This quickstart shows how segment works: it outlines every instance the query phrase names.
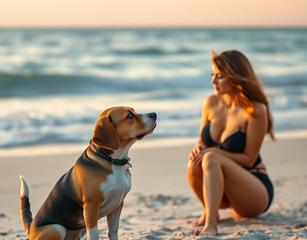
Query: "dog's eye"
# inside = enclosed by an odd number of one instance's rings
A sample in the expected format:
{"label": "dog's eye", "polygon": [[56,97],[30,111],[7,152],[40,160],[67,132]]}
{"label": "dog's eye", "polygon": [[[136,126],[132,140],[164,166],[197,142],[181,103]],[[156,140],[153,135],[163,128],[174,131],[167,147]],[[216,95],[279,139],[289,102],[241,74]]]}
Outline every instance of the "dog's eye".
{"label": "dog's eye", "polygon": [[127,119],[135,119],[135,115],[131,112],[130,111],[127,117]]}

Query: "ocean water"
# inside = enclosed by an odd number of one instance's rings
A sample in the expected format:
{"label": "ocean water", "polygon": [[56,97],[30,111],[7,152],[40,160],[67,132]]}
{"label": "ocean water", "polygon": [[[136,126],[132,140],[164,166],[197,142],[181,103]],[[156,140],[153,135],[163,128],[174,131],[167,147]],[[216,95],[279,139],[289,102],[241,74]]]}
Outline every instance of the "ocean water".
{"label": "ocean water", "polygon": [[108,107],[118,105],[133,106],[137,112],[149,112],[154,111],[158,113],[158,126],[151,138],[197,136],[199,128],[202,100],[213,92],[210,83],[210,50],[214,49],[218,52],[230,49],[237,49],[246,54],[251,61],[269,96],[275,122],[275,130],[282,131],[307,129],[307,29],[126,29],[4,29],[0,29],[0,149],[28,145],[56,143],[84,143],[89,141],[97,117],[100,111]]}

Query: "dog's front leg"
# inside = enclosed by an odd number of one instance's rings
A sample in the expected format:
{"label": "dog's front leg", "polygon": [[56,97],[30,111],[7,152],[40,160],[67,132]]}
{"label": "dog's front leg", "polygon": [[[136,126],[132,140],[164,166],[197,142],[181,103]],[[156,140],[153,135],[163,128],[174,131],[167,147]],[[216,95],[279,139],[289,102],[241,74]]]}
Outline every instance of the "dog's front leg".
{"label": "dog's front leg", "polygon": [[112,212],[108,215],[107,216],[107,220],[109,231],[108,235],[110,240],[118,240],[118,232],[120,216],[123,205],[123,202],[122,202],[119,207]]}
{"label": "dog's front leg", "polygon": [[97,240],[99,239],[98,226],[97,228],[98,218],[98,205],[96,202],[92,201],[86,201],[83,205],[83,214],[85,222],[86,228],[86,232],[87,240]]}

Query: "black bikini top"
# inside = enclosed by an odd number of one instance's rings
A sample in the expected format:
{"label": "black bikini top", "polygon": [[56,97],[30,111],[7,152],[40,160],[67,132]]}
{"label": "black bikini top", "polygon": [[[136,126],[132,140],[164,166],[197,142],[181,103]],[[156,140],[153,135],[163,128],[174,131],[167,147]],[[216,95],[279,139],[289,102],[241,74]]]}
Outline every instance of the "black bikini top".
{"label": "black bikini top", "polygon": [[[246,139],[246,133],[242,131],[240,129],[236,132],[227,137],[221,144],[214,141],[211,136],[210,131],[210,121],[207,123],[202,130],[201,134],[201,138],[204,144],[208,147],[217,147],[217,146],[226,151],[237,153],[243,153],[245,149]],[[259,154],[252,168],[254,168],[261,162],[261,158]]]}

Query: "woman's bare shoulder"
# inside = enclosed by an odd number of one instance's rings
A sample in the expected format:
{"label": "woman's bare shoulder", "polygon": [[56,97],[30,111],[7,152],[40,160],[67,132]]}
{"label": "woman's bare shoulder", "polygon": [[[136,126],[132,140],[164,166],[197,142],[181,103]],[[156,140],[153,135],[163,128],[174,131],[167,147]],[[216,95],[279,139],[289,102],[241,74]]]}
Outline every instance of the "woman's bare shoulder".
{"label": "woman's bare shoulder", "polygon": [[216,95],[210,95],[206,97],[203,102],[203,106],[209,108],[216,106],[220,101],[220,97]]}
{"label": "woman's bare shoulder", "polygon": [[252,115],[256,118],[261,118],[266,117],[267,113],[267,108],[265,104],[258,102],[253,102],[254,114]]}

